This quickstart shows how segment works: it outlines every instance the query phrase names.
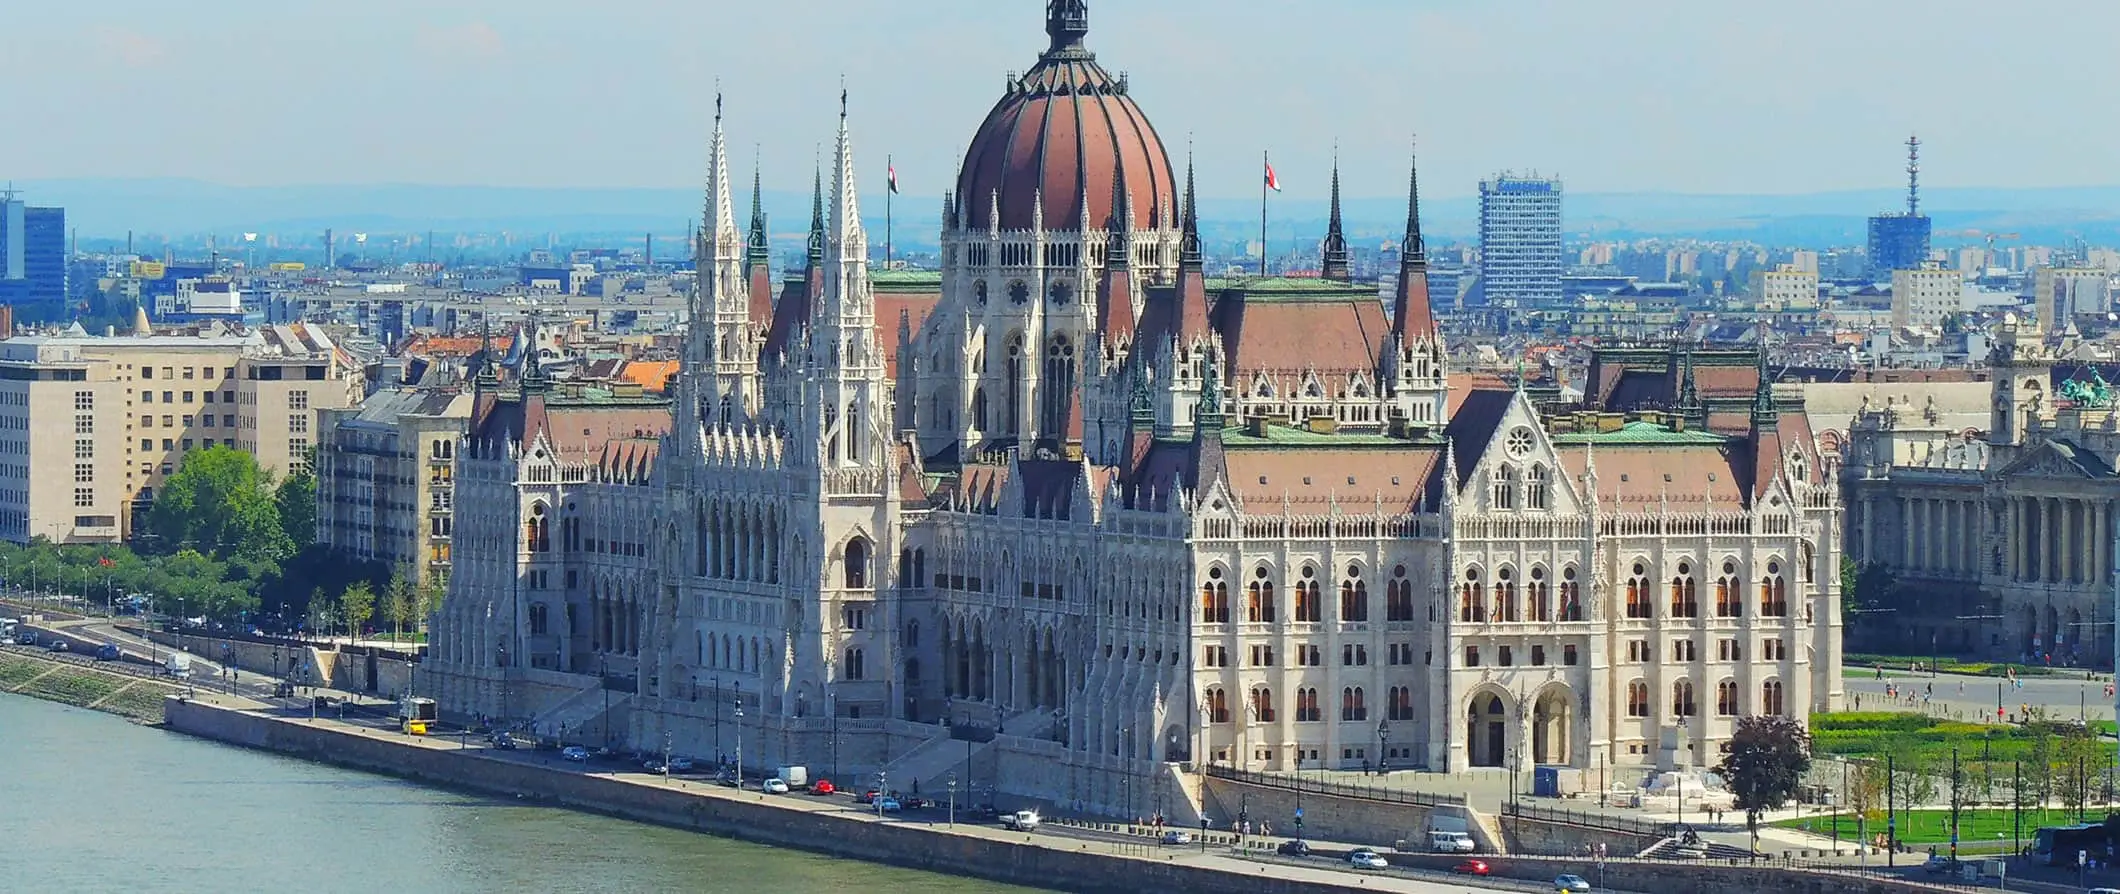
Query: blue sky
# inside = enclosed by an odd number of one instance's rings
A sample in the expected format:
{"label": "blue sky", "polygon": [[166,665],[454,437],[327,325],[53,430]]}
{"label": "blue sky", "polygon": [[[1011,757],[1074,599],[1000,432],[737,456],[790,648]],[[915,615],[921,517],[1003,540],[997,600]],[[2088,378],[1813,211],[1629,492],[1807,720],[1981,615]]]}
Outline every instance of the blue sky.
{"label": "blue sky", "polygon": [[[1321,195],[1336,141],[1353,195],[1401,193],[1408,137],[1419,132],[1426,191],[1468,195],[1480,177],[1504,169],[1560,174],[1571,192],[1794,193],[1889,186],[1903,179],[1899,145],[1911,131],[1923,136],[1925,183],[1943,186],[2039,187],[2119,183],[2120,124],[2109,108],[2120,77],[2120,4],[2101,0],[1781,0],[1777,2],[1650,0],[1092,0],[1091,47],[1108,68],[1130,72],[1135,95],[1177,156],[1191,135],[1205,194],[1239,197],[1256,190],[1259,151],[1269,148],[1290,196]],[[772,188],[806,188],[813,152],[832,138],[842,73],[849,84],[866,189],[880,189],[884,153],[894,153],[906,193],[939,197],[975,125],[1000,94],[1005,73],[1028,67],[1045,44],[1038,0],[602,0],[221,0],[208,4],[144,0],[12,3],[0,35],[0,83],[8,84],[0,179],[186,177],[233,185],[406,183],[660,188],[698,184],[716,79],[725,89],[739,175],[748,176],[756,143]]]}

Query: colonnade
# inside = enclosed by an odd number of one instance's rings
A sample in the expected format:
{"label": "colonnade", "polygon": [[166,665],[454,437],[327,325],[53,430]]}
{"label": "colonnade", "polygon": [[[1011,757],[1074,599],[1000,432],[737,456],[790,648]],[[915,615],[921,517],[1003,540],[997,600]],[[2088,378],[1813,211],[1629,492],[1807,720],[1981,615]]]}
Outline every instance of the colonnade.
{"label": "colonnade", "polygon": [[2032,496],[2004,497],[2004,522],[2010,527],[2003,538],[2010,546],[2006,571],[2012,581],[2020,583],[2089,584],[2105,581],[2113,571],[2110,545],[2112,534],[2112,508],[2109,502],[2068,497]]}
{"label": "colonnade", "polygon": [[1906,570],[1930,574],[1974,576],[1978,574],[1980,537],[1980,500],[1969,496],[1933,498],[1905,497],[1900,498],[1903,539],[1902,564]]}

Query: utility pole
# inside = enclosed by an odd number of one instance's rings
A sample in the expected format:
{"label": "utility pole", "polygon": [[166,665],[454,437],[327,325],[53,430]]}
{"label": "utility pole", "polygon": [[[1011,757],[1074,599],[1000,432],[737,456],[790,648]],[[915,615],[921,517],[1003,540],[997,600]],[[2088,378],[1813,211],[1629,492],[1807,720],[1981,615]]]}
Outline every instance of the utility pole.
{"label": "utility pole", "polygon": [[1951,810],[1950,856],[1953,863],[1957,863],[1960,838],[1960,813],[1961,807],[1960,784],[1960,759],[1958,747],[1954,745],[1952,751],[1951,797],[1950,805]]}
{"label": "utility pole", "polygon": [[1887,832],[1886,838],[1888,867],[1896,866],[1896,778],[1894,756],[1888,752],[1886,756],[1887,768]]}

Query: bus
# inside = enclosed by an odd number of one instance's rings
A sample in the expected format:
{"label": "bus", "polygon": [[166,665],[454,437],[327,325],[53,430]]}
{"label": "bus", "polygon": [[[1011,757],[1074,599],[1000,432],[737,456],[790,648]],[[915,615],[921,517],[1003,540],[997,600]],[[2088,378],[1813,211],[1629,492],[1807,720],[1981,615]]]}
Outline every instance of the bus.
{"label": "bus", "polygon": [[437,709],[435,701],[430,698],[417,698],[407,696],[400,701],[399,714],[401,731],[413,735],[427,735],[437,718]]}
{"label": "bus", "polygon": [[2033,857],[2045,865],[2073,866],[2077,864],[2079,853],[2086,857],[2104,861],[2110,854],[2110,839],[2104,824],[2082,824],[2069,826],[2043,827],[2036,830],[2031,852]]}

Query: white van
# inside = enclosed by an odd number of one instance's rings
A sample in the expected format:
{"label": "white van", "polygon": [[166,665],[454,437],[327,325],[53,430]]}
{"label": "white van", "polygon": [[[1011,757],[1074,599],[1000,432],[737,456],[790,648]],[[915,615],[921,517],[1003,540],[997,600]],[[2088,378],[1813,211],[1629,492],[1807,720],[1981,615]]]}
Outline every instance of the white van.
{"label": "white van", "polygon": [[1428,833],[1429,839],[1429,850],[1434,853],[1457,854],[1468,854],[1474,852],[1476,845],[1468,833],[1454,831],[1432,830]]}

